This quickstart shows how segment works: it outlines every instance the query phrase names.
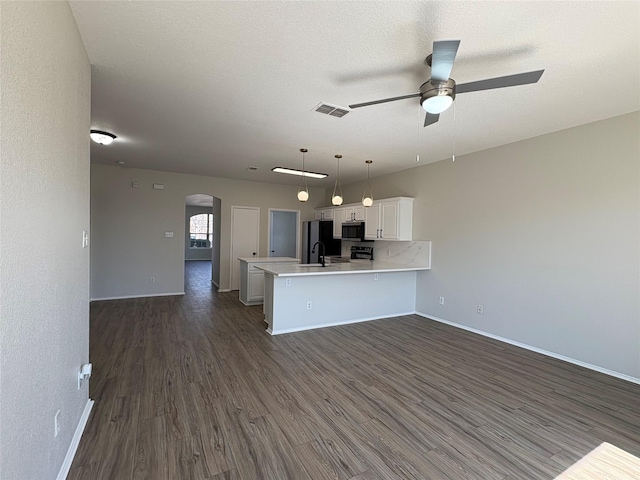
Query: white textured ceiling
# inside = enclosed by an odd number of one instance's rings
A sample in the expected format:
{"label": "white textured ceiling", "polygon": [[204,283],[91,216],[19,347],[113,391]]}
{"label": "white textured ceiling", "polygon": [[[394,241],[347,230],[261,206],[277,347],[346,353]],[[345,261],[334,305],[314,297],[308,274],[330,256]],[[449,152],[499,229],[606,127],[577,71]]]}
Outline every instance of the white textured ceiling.
{"label": "white textured ceiling", "polygon": [[[342,154],[341,177],[344,184],[366,177],[365,159],[373,159],[372,176],[417,166],[415,152],[420,151],[420,164],[450,157],[454,143],[457,156],[633,111],[640,110],[640,2],[334,2],[320,1],[298,2],[149,2],[75,1],[70,3],[92,65],[92,126],[114,132],[119,140],[108,148],[92,144],[92,162],[110,164],[123,160],[131,167],[270,182],[296,184],[299,179],[269,172],[273,166],[301,167],[300,147],[308,148],[306,169],[330,173],[328,180],[309,180],[309,186],[330,187],[335,179],[335,154]],[[451,76],[459,83],[540,69],[546,70],[538,84],[458,95],[454,107],[441,115],[439,124],[422,128],[423,114],[417,98],[357,109],[340,119],[311,111],[320,101],[342,105],[413,93],[430,75],[423,59],[431,52],[433,40],[460,39],[461,43]],[[248,166],[260,167],[255,173],[247,170]]]}

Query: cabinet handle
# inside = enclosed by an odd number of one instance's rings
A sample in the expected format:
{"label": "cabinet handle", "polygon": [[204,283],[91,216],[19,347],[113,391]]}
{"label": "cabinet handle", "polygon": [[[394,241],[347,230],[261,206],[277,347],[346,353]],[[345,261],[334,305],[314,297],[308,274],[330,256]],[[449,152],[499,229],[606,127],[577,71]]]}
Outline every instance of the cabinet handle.
{"label": "cabinet handle", "polygon": [[382,227],[380,230],[380,238],[383,238]]}

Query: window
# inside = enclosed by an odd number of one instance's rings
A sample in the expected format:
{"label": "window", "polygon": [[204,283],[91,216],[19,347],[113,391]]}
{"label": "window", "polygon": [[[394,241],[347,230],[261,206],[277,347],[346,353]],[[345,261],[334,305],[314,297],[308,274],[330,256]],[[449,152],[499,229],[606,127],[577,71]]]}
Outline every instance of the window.
{"label": "window", "polygon": [[198,214],[190,217],[190,225],[189,229],[190,237],[190,248],[211,248],[213,239],[213,214]]}

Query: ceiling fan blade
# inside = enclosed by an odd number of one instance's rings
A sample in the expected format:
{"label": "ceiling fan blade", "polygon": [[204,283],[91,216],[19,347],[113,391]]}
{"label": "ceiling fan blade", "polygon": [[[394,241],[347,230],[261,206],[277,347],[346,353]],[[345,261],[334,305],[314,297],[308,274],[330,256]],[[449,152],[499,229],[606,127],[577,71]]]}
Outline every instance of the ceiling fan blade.
{"label": "ceiling fan blade", "polygon": [[425,118],[424,127],[428,126],[437,122],[438,122],[439,118],[439,114],[431,114],[427,112]]}
{"label": "ceiling fan blade", "polygon": [[460,42],[459,40],[450,40],[448,41],[435,41],[433,45],[433,51],[431,63],[431,79],[438,81],[448,81]]}
{"label": "ceiling fan blade", "polygon": [[367,102],[357,104],[349,105],[349,108],[353,109],[356,108],[373,105],[400,100],[411,98],[420,97],[421,93],[417,92],[419,93],[415,93],[407,95],[396,97]]}
{"label": "ceiling fan blade", "polygon": [[508,87],[535,83],[538,81],[544,72],[544,70],[535,71],[483,80],[456,85],[456,94],[478,91]]}

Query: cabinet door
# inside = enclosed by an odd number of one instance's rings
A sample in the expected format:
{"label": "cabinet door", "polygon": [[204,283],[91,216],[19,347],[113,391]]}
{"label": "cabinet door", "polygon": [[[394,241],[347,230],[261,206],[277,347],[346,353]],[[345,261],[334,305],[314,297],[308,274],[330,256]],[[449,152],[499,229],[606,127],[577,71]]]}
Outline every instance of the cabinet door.
{"label": "cabinet door", "polygon": [[361,205],[360,205],[353,207],[354,215],[354,220],[359,221],[364,221],[365,219],[365,207]]}
{"label": "cabinet door", "polygon": [[346,221],[354,221],[355,219],[355,208],[353,207],[346,207],[345,210],[345,215]]}
{"label": "cabinet door", "polygon": [[261,300],[264,298],[264,273],[261,271],[253,271],[249,273],[249,284],[248,301],[252,301]]}
{"label": "cabinet door", "polygon": [[393,240],[398,239],[398,219],[399,206],[398,202],[382,202],[380,205],[380,220],[379,229],[380,227],[379,237],[383,239]]}
{"label": "cabinet door", "polygon": [[346,220],[346,208],[338,208],[333,210],[333,238],[337,239],[341,239],[342,229],[342,225]]}
{"label": "cabinet door", "polygon": [[323,212],[321,210],[318,210],[314,211],[314,220],[322,220]]}
{"label": "cabinet door", "polygon": [[332,209],[326,209],[321,213],[323,214],[322,217],[323,220],[332,220],[334,217],[334,210]]}
{"label": "cabinet door", "polygon": [[380,205],[374,202],[374,204],[370,207],[364,208],[365,218],[365,238],[373,240],[379,238],[379,219]]}

